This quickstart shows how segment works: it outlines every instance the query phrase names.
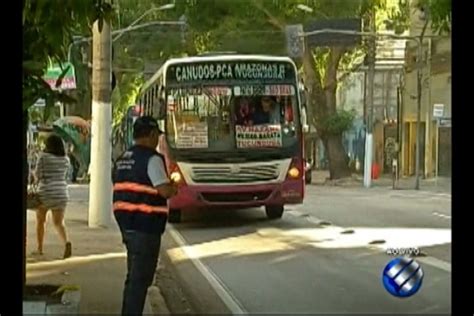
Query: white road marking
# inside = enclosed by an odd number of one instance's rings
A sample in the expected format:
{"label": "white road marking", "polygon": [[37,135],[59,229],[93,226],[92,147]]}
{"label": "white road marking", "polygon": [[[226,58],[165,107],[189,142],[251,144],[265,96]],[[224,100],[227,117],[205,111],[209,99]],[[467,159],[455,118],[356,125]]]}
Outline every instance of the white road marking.
{"label": "white road marking", "polygon": [[237,315],[248,314],[244,307],[219,278],[207,267],[203,264],[201,260],[196,257],[191,251],[182,235],[171,225],[169,231],[171,236],[198,270],[206,279],[217,294],[223,302],[233,315]]}
{"label": "white road marking", "polygon": [[451,219],[451,216],[450,215],[446,215],[441,213],[435,212],[433,212],[433,215],[444,219]]}
{"label": "white road marking", "polygon": [[[302,212],[298,210],[292,210],[292,212],[290,213],[284,213],[298,218],[302,218],[311,223],[319,225],[319,224],[323,222],[328,222],[318,218]],[[346,229],[341,227],[342,231]],[[334,227],[336,226],[330,225],[328,225]]]}
{"label": "white road marking", "polygon": [[415,257],[415,260],[432,266],[445,271],[451,273],[451,263],[432,257]]}
{"label": "white road marking", "polygon": [[390,192],[388,197],[395,198],[406,198],[417,199],[421,198],[430,199],[434,199],[449,200],[452,198],[451,194],[446,193],[426,192],[419,192],[415,193],[411,192],[401,193],[396,193]]}
{"label": "white road marking", "polygon": [[[451,263],[432,257],[415,257],[417,261],[421,262],[428,265],[435,267],[446,272],[451,273]],[[306,215],[306,214],[296,210],[286,214],[296,217],[304,219],[309,222],[317,224],[323,221],[315,217]],[[377,246],[371,245],[367,245],[368,249],[379,250],[382,252],[386,252],[387,245]],[[432,214],[444,218],[451,218],[451,216],[446,215],[435,212]],[[345,230],[346,228],[333,225],[332,224],[331,228],[336,229]],[[357,234],[357,230],[356,228],[355,234]]]}

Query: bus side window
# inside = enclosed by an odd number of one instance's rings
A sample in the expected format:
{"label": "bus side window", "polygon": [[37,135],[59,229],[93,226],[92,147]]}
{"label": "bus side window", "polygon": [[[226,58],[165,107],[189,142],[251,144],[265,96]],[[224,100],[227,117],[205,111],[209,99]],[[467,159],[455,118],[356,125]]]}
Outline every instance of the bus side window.
{"label": "bus side window", "polygon": [[148,94],[147,92],[144,96],[144,107],[145,109],[144,114],[147,115],[149,114],[149,101]]}
{"label": "bus side window", "polygon": [[139,101],[139,114],[141,117],[142,112],[143,114],[145,110],[145,100],[144,96],[142,96]]}

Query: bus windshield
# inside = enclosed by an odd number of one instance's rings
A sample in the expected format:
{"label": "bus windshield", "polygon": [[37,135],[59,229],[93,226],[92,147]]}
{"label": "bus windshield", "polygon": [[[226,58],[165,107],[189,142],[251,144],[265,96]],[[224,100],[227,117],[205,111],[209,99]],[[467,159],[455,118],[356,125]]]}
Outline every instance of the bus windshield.
{"label": "bus windshield", "polygon": [[300,141],[298,137],[301,127],[299,123],[299,105],[296,68],[292,62],[281,58],[216,58],[190,59],[168,64],[164,72],[164,79],[166,110],[165,128],[170,149],[183,155],[199,152],[204,154],[200,156],[194,154],[192,158],[216,156],[229,158],[227,154],[238,153],[230,157],[256,157],[261,153],[283,156],[288,156],[297,151]]}
{"label": "bus windshield", "polygon": [[294,147],[297,142],[298,115],[297,98],[297,90],[294,85],[286,84],[274,84],[252,85],[241,84],[237,85],[223,85],[215,86],[205,85],[168,88],[166,100],[167,107],[166,130],[169,146],[176,150],[196,150],[213,152],[256,151],[263,149],[274,149]]}

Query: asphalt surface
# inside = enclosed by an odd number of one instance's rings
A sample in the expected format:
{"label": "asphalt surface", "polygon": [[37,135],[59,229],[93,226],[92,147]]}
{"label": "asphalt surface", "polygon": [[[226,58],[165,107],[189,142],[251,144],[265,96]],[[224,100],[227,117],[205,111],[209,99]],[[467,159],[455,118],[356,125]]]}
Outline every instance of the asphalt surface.
{"label": "asphalt surface", "polygon": [[[449,194],[432,192],[396,191],[383,188],[368,189],[315,186],[307,186],[305,204],[288,208],[282,219],[271,221],[266,219],[263,209],[248,209],[236,211],[220,210],[185,214],[183,223],[170,226],[162,249],[168,256],[183,286],[201,312],[224,312],[222,305],[231,313],[340,313],[451,313],[451,198]],[[382,283],[382,272],[385,266],[394,257],[385,253],[388,248],[418,248],[424,256],[416,257],[424,272],[423,284],[419,292],[408,298],[401,299],[393,296],[386,291]]]}

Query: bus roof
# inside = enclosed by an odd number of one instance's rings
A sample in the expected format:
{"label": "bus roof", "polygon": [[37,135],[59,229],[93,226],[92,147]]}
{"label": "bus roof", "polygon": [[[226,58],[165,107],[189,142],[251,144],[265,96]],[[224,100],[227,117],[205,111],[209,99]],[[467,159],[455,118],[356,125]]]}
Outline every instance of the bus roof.
{"label": "bus roof", "polygon": [[144,85],[141,91],[145,90],[155,82],[159,77],[163,75],[165,71],[170,65],[184,63],[194,63],[208,61],[221,61],[244,60],[271,61],[289,62],[296,68],[295,64],[291,58],[286,56],[261,55],[243,54],[218,54],[214,55],[195,56],[189,57],[174,58],[168,59],[148,81]]}
{"label": "bus roof", "polygon": [[169,59],[164,65],[165,66],[172,64],[179,63],[183,63],[190,62],[188,63],[207,61],[221,61],[244,60],[251,60],[274,61],[285,61],[293,63],[292,59],[286,56],[259,55],[241,54],[217,54],[215,55],[194,56],[190,57],[176,58]]}

